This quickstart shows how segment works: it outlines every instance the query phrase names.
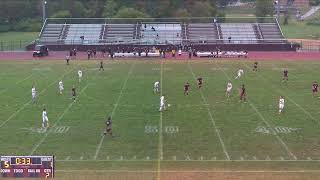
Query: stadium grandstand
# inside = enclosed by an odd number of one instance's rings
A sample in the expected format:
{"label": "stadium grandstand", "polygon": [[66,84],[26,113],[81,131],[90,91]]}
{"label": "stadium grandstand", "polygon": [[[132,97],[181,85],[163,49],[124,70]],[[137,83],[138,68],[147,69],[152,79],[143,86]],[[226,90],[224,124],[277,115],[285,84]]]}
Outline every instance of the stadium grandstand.
{"label": "stadium grandstand", "polygon": [[40,33],[37,43],[47,45],[50,49],[57,50],[66,50],[76,46],[79,50],[84,50],[89,46],[94,46],[97,50],[107,46],[110,47],[125,46],[130,49],[141,46],[145,47],[150,46],[155,47],[159,46],[176,47],[183,47],[192,46],[196,49],[205,50],[215,49],[232,50],[295,50],[292,44],[288,43],[284,37],[280,26],[276,18],[268,18],[261,20],[254,18],[227,18],[223,19],[215,18],[194,18],[186,20],[178,19],[117,19],[52,19],[48,18]]}

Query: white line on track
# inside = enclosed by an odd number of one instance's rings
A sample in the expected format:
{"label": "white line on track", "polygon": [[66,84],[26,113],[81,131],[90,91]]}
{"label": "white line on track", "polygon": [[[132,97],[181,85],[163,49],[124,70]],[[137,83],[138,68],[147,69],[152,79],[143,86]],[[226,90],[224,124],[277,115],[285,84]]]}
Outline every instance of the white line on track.
{"label": "white line on track", "polygon": [[[230,157],[225,146],[225,144],[220,134],[220,132],[216,125],[216,123],[210,110],[209,107],[207,107],[208,113],[210,117],[212,123],[214,127],[216,133],[220,141],[220,145],[221,143],[222,148],[227,160],[230,160]],[[208,104],[208,103],[201,89],[200,90],[199,89],[200,93],[200,94],[204,103],[204,104]],[[188,66],[192,75],[195,80],[197,80],[196,76],[195,75],[189,62],[188,60]]]}
{"label": "white line on track", "polygon": [[[6,120],[0,124],[0,128],[1,128],[9,121],[23,110],[33,101],[31,100],[30,100],[27,102],[15,112]],[[62,79],[68,74],[72,72],[75,68],[74,68],[69,71],[65,73],[60,77],[56,80],[50,84],[44,89],[38,94],[40,95],[45,92],[46,92],[48,88],[55,84],[61,79]]]}
{"label": "white line on track", "polygon": [[[122,86],[117,100],[110,116],[110,117],[114,117],[113,116],[117,108],[121,98],[123,94],[123,92],[131,75],[132,72],[135,65],[136,64],[132,64],[127,76]],[[103,134],[98,145],[96,149],[95,155],[94,155],[93,159],[96,160],[98,156],[104,140],[105,138],[105,137]]]}
{"label": "white line on track", "polygon": [[[53,131],[48,131],[42,138],[33,148],[30,154],[31,155],[33,155],[35,152],[46,139],[50,133],[51,132]],[[74,104],[74,102],[73,102],[68,105],[68,106],[60,116],[53,126],[50,128],[52,128],[56,127],[61,120],[64,116],[71,108]],[[82,89],[79,94],[80,95],[86,90],[89,84],[88,84],[83,88]]]}
{"label": "white line on track", "polygon": [[[164,170],[161,172],[170,173],[320,173],[320,170],[188,170]],[[155,173],[158,171],[152,170],[63,170],[59,169],[61,170],[56,170],[57,172],[64,173]]]}
{"label": "white line on track", "polygon": [[[289,156],[295,160],[297,160],[297,157],[291,152],[289,148],[283,140],[279,137],[278,133],[275,132],[274,129],[264,117],[256,107],[251,101],[247,100],[247,101],[251,107],[257,114],[264,123],[268,126],[279,142],[286,151]],[[225,77],[229,80],[231,80],[230,76],[222,69],[221,71],[224,73]],[[248,69],[250,69],[249,67]]]}

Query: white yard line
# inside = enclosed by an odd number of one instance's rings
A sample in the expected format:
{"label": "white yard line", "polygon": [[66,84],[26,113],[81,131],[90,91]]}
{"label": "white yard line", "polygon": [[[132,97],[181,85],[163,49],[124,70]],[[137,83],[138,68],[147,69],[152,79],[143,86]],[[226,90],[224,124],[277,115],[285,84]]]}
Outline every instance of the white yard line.
{"label": "white yard line", "polygon": [[[52,131],[47,131],[49,132],[45,133],[41,140],[34,146],[30,154],[31,155],[33,155],[35,152],[46,139],[50,133]],[[52,128],[56,127],[61,120],[64,116],[71,108],[73,106],[74,102],[70,103],[69,105],[60,116],[53,126],[50,128]],[[79,94],[79,96],[86,90],[89,84],[88,84],[83,88],[82,89]]]}
{"label": "white yard line", "polygon": [[[320,124],[320,121],[314,117],[300,105],[297,103],[287,95],[285,97],[294,104],[295,104],[295,106],[299,108],[301,110],[308,116],[319,124]],[[274,89],[278,91],[278,93],[282,94],[286,94],[284,92],[277,88],[271,83],[271,85],[273,88]],[[259,74],[258,75],[259,77],[265,81],[268,81],[269,82],[265,77]],[[249,69],[251,68],[247,65],[248,64],[242,62],[244,65],[245,66]]]}
{"label": "white yard line", "polygon": [[21,80],[17,82],[16,81],[16,85],[17,85],[31,78],[34,74],[32,72],[31,74],[22,80]]}
{"label": "white yard line", "polygon": [[[164,112],[160,111],[159,129],[159,136],[158,149],[158,153],[157,170],[157,180],[161,180],[161,161],[163,158],[163,134],[162,130],[163,126],[163,113]],[[163,61],[161,58],[160,77],[160,98],[163,94]]]}
{"label": "white yard line", "polygon": [[[9,121],[14,117],[28,106],[32,101],[33,100],[30,100],[27,102],[15,112],[7,119],[5,121],[0,124],[0,128],[1,128]],[[61,79],[62,79],[68,74],[72,72],[75,68],[74,68],[69,71],[65,73],[60,77],[56,80],[50,84],[37,95],[39,96],[43,93],[47,91],[48,88],[55,84]]]}
{"label": "white yard line", "polygon": [[[304,160],[282,159],[284,160],[278,159],[273,159],[275,160],[269,159],[271,160],[254,159],[248,160],[250,159],[246,159],[240,160],[242,159],[234,160],[228,160],[224,159],[218,160],[220,159],[205,160],[207,159],[201,160],[193,160],[195,159],[185,160],[178,159],[176,160],[161,160],[161,162],[320,162],[320,160],[307,160],[309,159]],[[118,159],[112,160],[113,159],[97,160],[92,160],[88,159],[80,160],[73,160],[69,159],[69,160],[62,159],[59,159],[54,161],[61,162],[157,162],[160,160],[156,159],[148,159],[150,160],[144,159],[121,159],[123,160]]]}
{"label": "white yard line", "polygon": [[[114,107],[110,116],[110,117],[114,117],[113,116],[117,108],[121,98],[123,94],[123,92],[131,75],[132,72],[135,64],[132,64],[130,70],[129,70],[126,78],[121,88],[118,98]],[[100,150],[102,146],[103,142],[105,138],[105,136],[103,135],[100,140],[98,145],[97,146],[95,154],[93,158],[95,160],[96,160],[100,152]]]}
{"label": "white yard line", "polygon": [[[207,107],[207,110],[212,123],[216,133],[218,137],[222,148],[227,160],[230,160],[230,157],[225,146],[225,144],[220,134],[220,132],[216,125],[216,123],[211,112],[209,107]],[[199,89],[200,93],[200,94],[204,103],[204,104],[208,104],[208,103],[201,89],[200,90]],[[195,75],[189,62],[188,60],[188,66],[192,75],[193,75],[194,80],[196,81],[197,79]]]}
{"label": "white yard line", "polygon": [[[161,172],[170,173],[320,173],[320,170],[307,170],[303,169],[301,170],[164,170]],[[56,172],[65,173],[156,173],[156,171],[154,170],[56,170]]]}
{"label": "white yard line", "polygon": [[[276,131],[274,131],[274,129],[264,117],[256,107],[251,101],[247,100],[247,101],[252,109],[258,114],[260,118],[265,124],[265,125],[269,127],[272,132],[272,134],[274,134],[278,141],[281,145],[286,151],[289,156],[295,160],[297,160],[297,157],[291,152],[289,148],[286,144],[278,135]],[[221,71],[224,73],[225,77],[229,80],[231,80],[230,76],[222,69]],[[218,66],[220,67],[219,64]]]}

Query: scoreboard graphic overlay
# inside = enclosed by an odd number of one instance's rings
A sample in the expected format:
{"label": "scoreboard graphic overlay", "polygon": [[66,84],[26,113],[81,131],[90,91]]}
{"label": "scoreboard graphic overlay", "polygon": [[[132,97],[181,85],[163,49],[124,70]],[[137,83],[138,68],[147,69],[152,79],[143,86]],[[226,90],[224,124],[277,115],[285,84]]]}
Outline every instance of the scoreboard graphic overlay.
{"label": "scoreboard graphic overlay", "polygon": [[42,178],[54,178],[54,156],[0,156],[1,164],[0,171],[1,169],[1,177],[5,178],[6,177],[10,178],[21,177]]}

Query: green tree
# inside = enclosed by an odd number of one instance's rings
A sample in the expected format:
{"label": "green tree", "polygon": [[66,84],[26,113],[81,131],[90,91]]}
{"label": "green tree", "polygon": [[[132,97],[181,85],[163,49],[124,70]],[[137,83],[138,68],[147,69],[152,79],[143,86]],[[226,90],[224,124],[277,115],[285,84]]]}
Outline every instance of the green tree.
{"label": "green tree", "polygon": [[115,16],[115,17],[120,18],[145,18],[149,17],[148,15],[144,13],[133,8],[128,8],[124,7],[119,10]]}
{"label": "green tree", "polygon": [[211,5],[208,1],[196,1],[189,10],[190,11],[192,16],[195,17],[211,17],[216,15],[216,9],[212,6]]}
{"label": "green tree", "polygon": [[62,10],[57,12],[50,16],[53,18],[70,18],[71,16],[71,14],[69,10]]}
{"label": "green tree", "polygon": [[107,0],[104,6],[104,9],[102,15],[104,17],[114,17],[116,15],[118,7],[118,4],[113,0]]}
{"label": "green tree", "polygon": [[273,16],[274,14],[274,5],[272,0],[257,0],[256,5],[256,10],[255,14],[259,19],[259,21],[263,21],[265,17],[269,16]]}

